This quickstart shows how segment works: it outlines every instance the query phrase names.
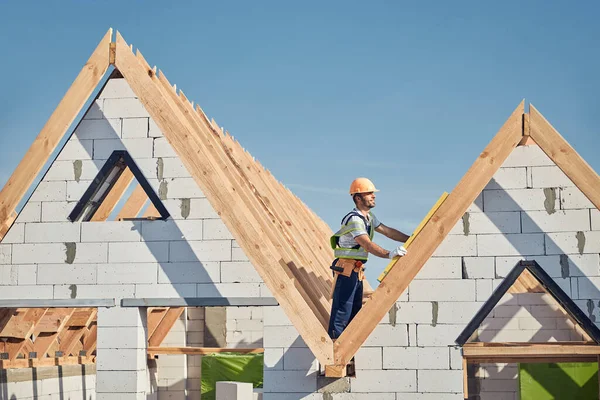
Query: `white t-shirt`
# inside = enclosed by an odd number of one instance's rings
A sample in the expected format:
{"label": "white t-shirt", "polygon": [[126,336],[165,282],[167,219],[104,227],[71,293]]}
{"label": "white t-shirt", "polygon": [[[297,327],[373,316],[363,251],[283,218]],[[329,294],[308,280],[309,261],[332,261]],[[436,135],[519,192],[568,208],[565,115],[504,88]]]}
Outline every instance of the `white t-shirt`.
{"label": "white t-shirt", "polygon": [[[369,233],[366,229],[364,222],[360,217],[354,215],[350,217],[350,222],[359,222],[362,228],[343,235],[339,239],[339,246],[345,248],[351,248],[358,245],[358,244],[354,238],[361,235],[368,235]],[[366,218],[369,223],[373,225],[373,229],[377,228],[381,224],[372,212],[371,212],[372,220],[368,214]],[[362,215],[358,209],[354,208],[354,211]]]}

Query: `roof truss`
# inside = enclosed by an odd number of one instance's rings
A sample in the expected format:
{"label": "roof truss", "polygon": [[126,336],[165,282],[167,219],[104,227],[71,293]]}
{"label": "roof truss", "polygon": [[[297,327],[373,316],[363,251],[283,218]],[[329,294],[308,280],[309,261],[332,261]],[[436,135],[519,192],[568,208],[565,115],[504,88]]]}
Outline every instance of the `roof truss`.
{"label": "roof truss", "polygon": [[556,302],[560,305],[570,318],[575,321],[584,332],[593,340],[598,344],[600,341],[600,331],[596,326],[558,285],[540,266],[534,259],[530,261],[519,261],[497,288],[457,338],[456,343],[461,346],[466,344],[469,339],[502,298],[514,284],[518,282],[518,278],[528,273],[543,288],[545,292],[552,296]]}

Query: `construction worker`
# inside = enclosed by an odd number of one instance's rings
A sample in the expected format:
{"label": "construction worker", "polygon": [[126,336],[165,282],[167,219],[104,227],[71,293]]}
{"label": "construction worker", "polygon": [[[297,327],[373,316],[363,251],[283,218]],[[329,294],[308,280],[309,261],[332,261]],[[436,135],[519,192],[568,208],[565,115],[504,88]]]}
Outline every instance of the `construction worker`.
{"label": "construction worker", "polygon": [[367,261],[369,253],[379,257],[391,259],[406,254],[406,249],[401,245],[390,251],[386,250],[372,241],[375,230],[393,240],[404,243],[408,240],[409,236],[380,222],[370,210],[375,207],[375,192],[378,191],[370,180],[366,178],[357,178],[351,183],[349,192],[356,206],[341,220],[341,227],[331,238],[331,246],[334,250],[335,259],[330,267],[334,272],[334,278],[333,299],[328,331],[330,337],[336,340],[362,307],[363,293],[364,265]]}

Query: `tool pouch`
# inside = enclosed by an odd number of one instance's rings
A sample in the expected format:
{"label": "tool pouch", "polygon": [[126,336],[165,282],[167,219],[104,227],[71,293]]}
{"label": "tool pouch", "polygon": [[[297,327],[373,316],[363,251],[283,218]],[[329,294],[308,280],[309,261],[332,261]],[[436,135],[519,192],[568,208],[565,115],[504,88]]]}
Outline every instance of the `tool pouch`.
{"label": "tool pouch", "polygon": [[350,277],[352,273],[355,268],[355,260],[347,259],[338,259],[337,263],[335,265],[343,270],[338,270],[338,273],[344,276],[349,277]]}

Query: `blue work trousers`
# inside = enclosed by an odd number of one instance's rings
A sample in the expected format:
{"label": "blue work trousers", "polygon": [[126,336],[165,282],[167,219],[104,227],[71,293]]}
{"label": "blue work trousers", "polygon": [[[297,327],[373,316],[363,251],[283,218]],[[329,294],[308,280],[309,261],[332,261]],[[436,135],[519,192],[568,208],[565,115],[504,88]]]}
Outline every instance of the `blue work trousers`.
{"label": "blue work trousers", "polygon": [[363,291],[363,282],[358,279],[358,273],[353,271],[350,277],[338,275],[334,290],[331,314],[329,323],[328,334],[332,339],[336,339],[341,335],[343,331],[362,307]]}

